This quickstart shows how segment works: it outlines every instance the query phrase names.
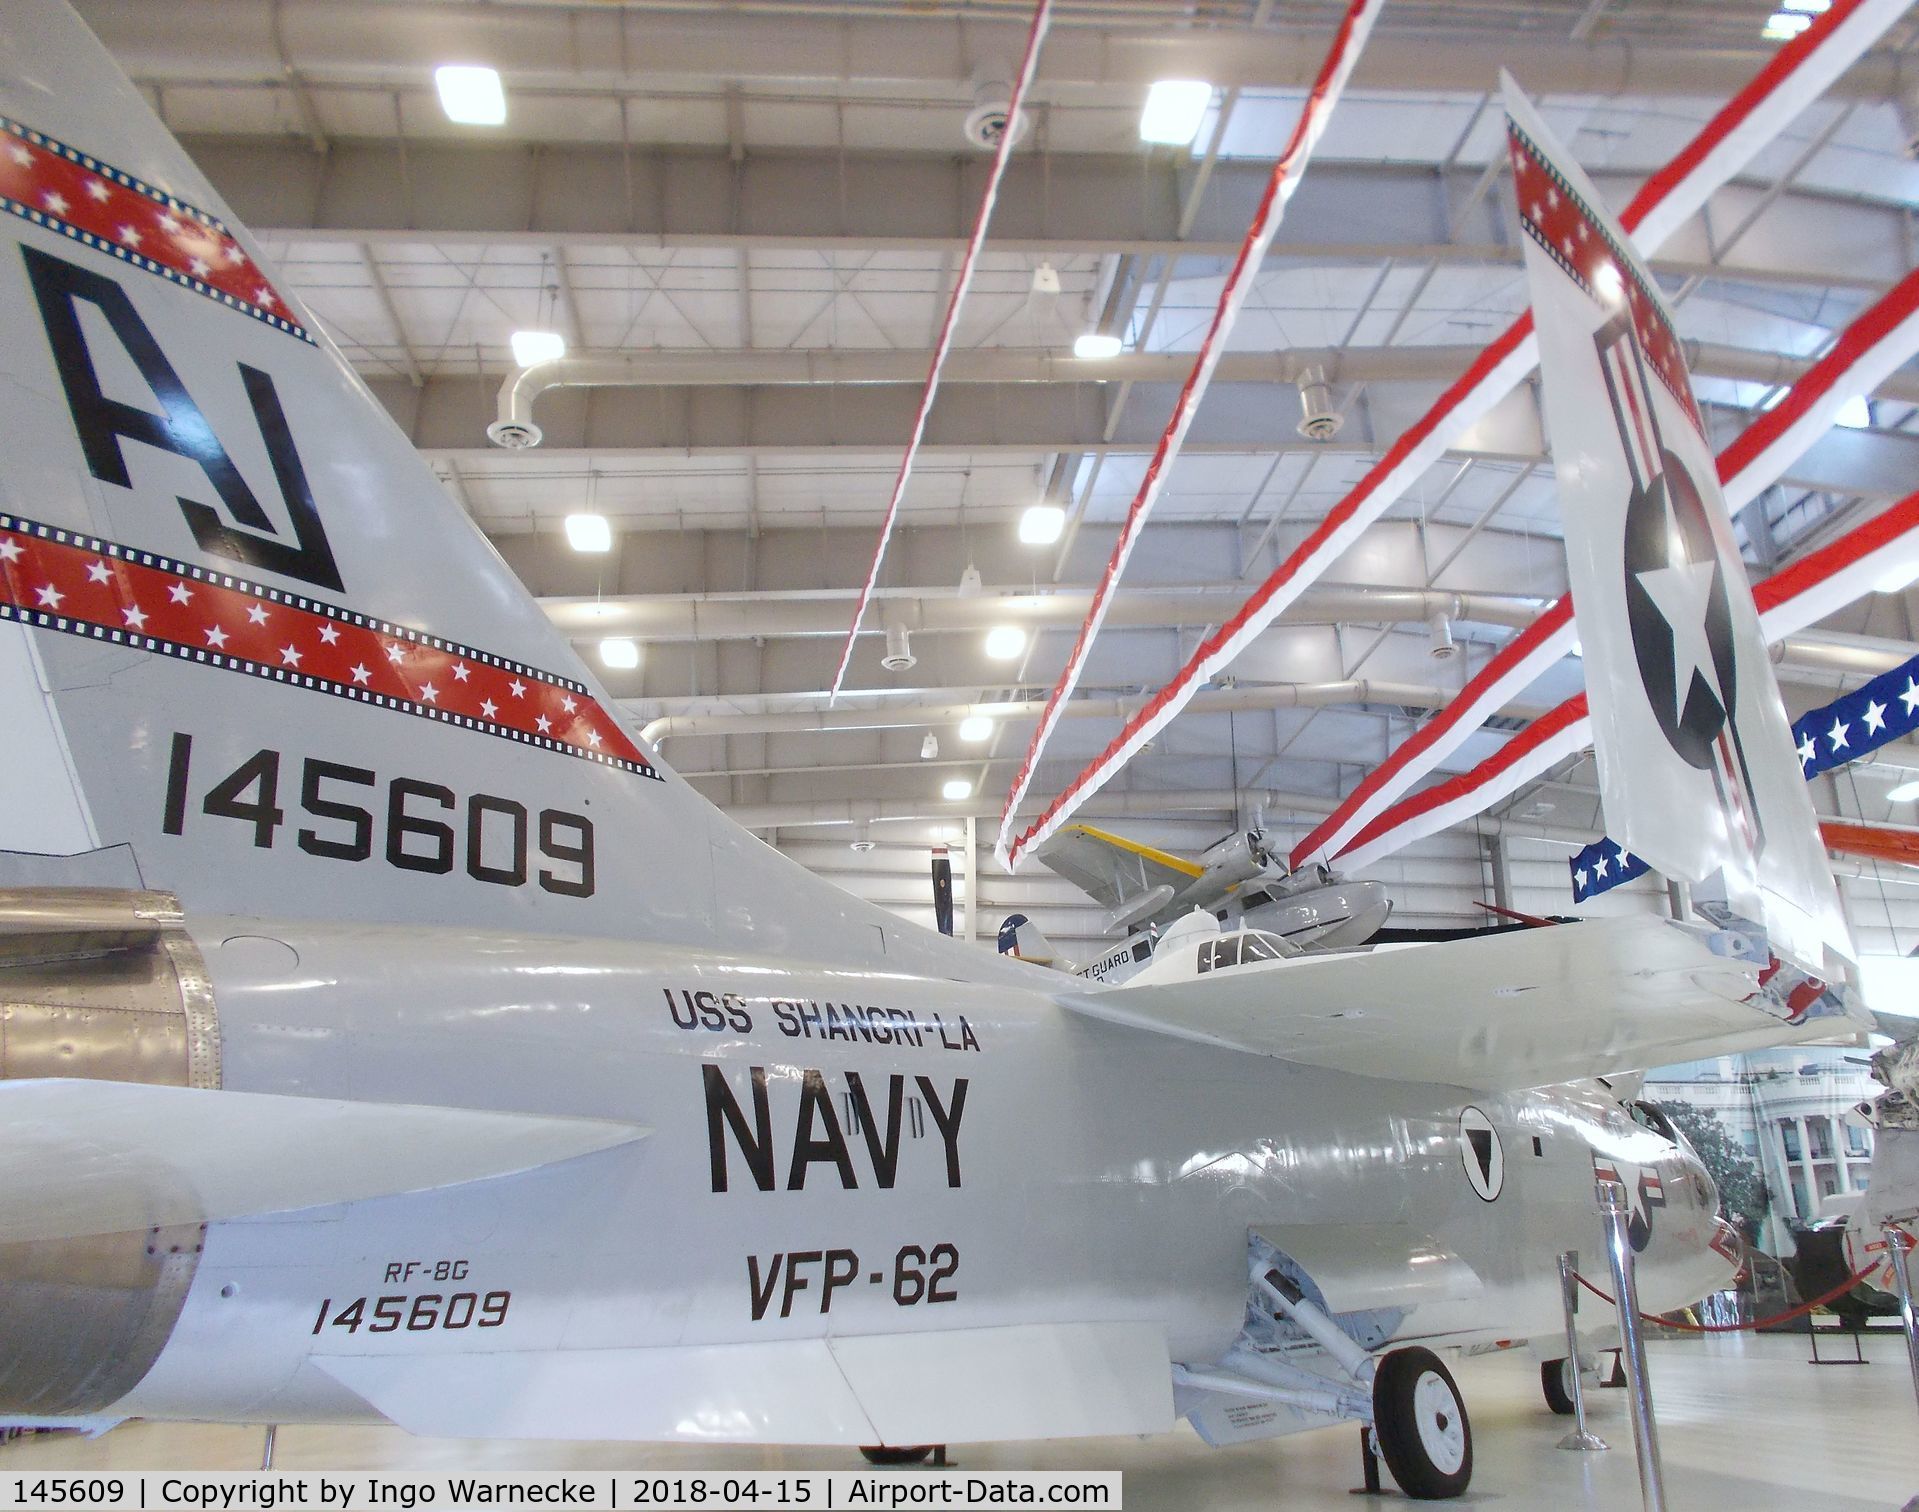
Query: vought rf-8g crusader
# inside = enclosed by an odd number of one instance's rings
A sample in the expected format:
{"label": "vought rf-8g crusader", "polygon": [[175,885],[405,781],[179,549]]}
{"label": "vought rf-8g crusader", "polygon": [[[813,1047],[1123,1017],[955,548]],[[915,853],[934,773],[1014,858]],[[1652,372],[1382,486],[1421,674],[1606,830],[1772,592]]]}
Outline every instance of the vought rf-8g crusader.
{"label": "vought rf-8g crusader", "polygon": [[1731,1274],[1708,1177],[1684,1146],[1641,1124],[1596,1077],[1806,1034],[1763,975],[1768,947],[1820,975],[1843,936],[1763,649],[1659,298],[1578,175],[1530,125],[1516,133],[1533,236],[1576,247],[1547,270],[1588,330],[1583,355],[1544,328],[1549,388],[1585,408],[1617,497],[1581,500],[1587,568],[1624,589],[1577,593],[1592,695],[1614,835],[1679,876],[1728,875],[1729,923],[1618,919],[1448,943],[1306,956],[1174,941],[1128,986],[1072,979],[919,931],[816,880],[725,820],[645,748],[78,20],[55,0],[14,0],[0,29],[0,426],[0,699],[8,734],[0,828],[0,1421],[102,1425],[123,1418],[397,1424],[418,1434],[866,1446],[1164,1432],[1183,1414],[1220,1445],[1339,1422],[1369,1423],[1409,1494],[1456,1495],[1472,1472],[1467,1418],[1439,1351],[1559,1330],[1558,1251],[1599,1252],[1594,1170],[1626,1179],[1647,1306],[1685,1304]]}

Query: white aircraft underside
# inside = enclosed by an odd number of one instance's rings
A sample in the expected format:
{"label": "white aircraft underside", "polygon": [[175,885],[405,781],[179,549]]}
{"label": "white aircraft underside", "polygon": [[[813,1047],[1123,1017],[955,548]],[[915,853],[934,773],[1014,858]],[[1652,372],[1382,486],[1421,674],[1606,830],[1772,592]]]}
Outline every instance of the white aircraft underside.
{"label": "white aircraft underside", "polygon": [[285,291],[202,178],[74,16],[54,0],[17,0],[0,36],[0,420],[0,698],[17,751],[0,798],[0,1422],[388,1421],[431,1434],[865,1444],[1161,1431],[1187,1410],[1215,1440],[1360,1419],[1406,1346],[1548,1337],[1559,1327],[1558,1252],[1601,1253],[1594,1173],[1617,1171],[1633,1196],[1646,1306],[1684,1304],[1726,1279],[1709,1181],[1691,1154],[1639,1125],[1592,1076],[1809,1032],[1777,1009],[1724,932],[1641,919],[1254,965],[1106,989],[933,936],[838,893],[730,824],[629,736],[610,700]]}

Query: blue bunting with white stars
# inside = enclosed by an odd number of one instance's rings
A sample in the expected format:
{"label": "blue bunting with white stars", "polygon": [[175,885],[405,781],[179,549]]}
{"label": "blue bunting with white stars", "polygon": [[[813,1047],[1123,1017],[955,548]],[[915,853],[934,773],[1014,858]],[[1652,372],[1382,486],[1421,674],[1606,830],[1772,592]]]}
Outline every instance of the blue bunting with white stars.
{"label": "blue bunting with white stars", "polygon": [[1871,681],[1865,686],[1803,716],[1793,724],[1793,737],[1805,777],[1809,779],[1864,755],[1885,744],[1919,730],[1919,656]]}
{"label": "blue bunting with white stars", "polygon": [[[1807,780],[1865,755],[1887,743],[1919,731],[1919,656],[1794,722],[1791,733]],[[1646,872],[1649,867],[1609,838],[1603,838],[1571,857],[1574,902],[1581,902]]]}
{"label": "blue bunting with white stars", "polygon": [[1582,902],[1643,875],[1650,870],[1648,864],[1630,852],[1626,852],[1612,839],[1603,837],[1572,856],[1569,861],[1575,903]]}

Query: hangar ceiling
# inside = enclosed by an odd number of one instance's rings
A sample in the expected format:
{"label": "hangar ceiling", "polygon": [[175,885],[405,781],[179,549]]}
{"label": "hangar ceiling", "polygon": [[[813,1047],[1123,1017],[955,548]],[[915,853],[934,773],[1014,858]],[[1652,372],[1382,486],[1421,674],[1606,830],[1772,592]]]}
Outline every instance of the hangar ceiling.
{"label": "hangar ceiling", "polygon": [[[988,162],[961,123],[1018,58],[1027,5],[850,0],[505,4],[450,0],[79,0],[79,8],[440,476],[587,655],[610,632],[642,643],[641,665],[600,675],[674,766],[717,802],[824,870],[856,818],[902,848],[996,814],[1277,152],[1341,9],[1315,0],[1060,0],[1020,142],[844,699],[821,712]],[[1767,5],[1738,0],[1393,0],[1291,209],[1034,792],[1064,783],[1525,303],[1493,86],[1502,63],[1525,84],[1617,204],[1772,57]],[[1533,388],[1500,405],[1088,810],[1178,845],[1263,815],[1278,829],[1309,826],[1565,584],[1550,466]],[[1655,258],[1723,443],[1913,265],[1919,29],[1904,22],[1797,121]],[[1750,561],[1772,571],[1910,491],[1919,473],[1919,372],[1898,373],[1740,517]],[[1412,912],[1456,917],[1481,886],[1480,843],[1504,827],[1541,869],[1598,821],[1588,761],[1511,797],[1467,838],[1431,845],[1393,875],[1433,890]],[[1873,594],[1786,647],[1779,668],[1794,713],[1914,651],[1911,594]],[[544,444],[509,453],[486,441],[514,330],[557,330],[573,354],[622,359],[618,386],[550,391],[535,403]],[[1145,87],[1163,76],[1209,80],[1215,101],[1191,149],[1142,146],[1136,128]],[[492,62],[510,100],[503,127],[452,126],[433,95],[434,65]],[[1827,810],[1911,822],[1884,794],[1905,776],[1896,751],[1820,791]],[[1301,372],[1323,367],[1343,424],[1330,442],[1298,435]],[[616,543],[605,557],[572,552],[560,522],[580,510],[608,516]],[[1058,544],[1022,545],[1019,516],[1043,499],[1067,511]],[[917,859],[866,891],[910,911],[921,904]],[[1038,882],[983,879],[984,905],[1044,905]],[[1549,705],[1580,685],[1569,660],[1508,713]],[[988,659],[984,632],[1010,622],[1030,632],[1020,657]],[[1118,359],[1076,360],[1073,340],[1093,328],[1123,337]],[[881,668],[884,623],[910,631],[914,667]],[[1063,938],[1091,938],[1098,920],[1060,905]],[[1460,654],[1433,657],[1433,615],[1447,616]],[[958,719],[988,710],[989,739],[962,743]],[[1505,737],[1490,727],[1457,756],[1470,765]]]}

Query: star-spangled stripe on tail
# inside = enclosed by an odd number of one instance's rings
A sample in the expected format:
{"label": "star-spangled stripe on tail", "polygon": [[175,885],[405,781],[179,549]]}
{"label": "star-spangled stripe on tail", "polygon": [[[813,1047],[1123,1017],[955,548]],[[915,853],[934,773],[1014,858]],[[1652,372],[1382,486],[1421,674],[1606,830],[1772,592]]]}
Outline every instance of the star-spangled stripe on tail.
{"label": "star-spangled stripe on tail", "polygon": [[593,698],[584,684],[496,655],[345,609],[127,546],[0,514],[0,618],[323,692],[657,778],[661,777],[616,717]]}

